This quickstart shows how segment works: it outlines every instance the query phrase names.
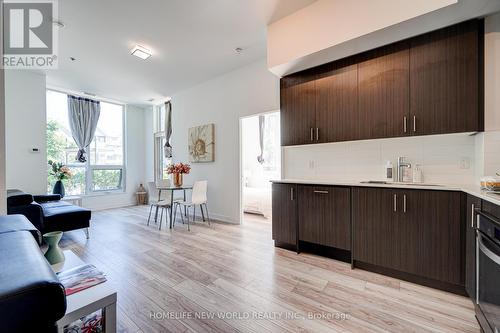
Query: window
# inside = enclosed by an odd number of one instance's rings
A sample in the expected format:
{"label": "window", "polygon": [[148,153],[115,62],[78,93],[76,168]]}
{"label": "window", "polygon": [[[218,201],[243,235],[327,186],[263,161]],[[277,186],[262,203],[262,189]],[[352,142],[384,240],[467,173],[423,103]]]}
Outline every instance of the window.
{"label": "window", "polygon": [[269,113],[265,115],[264,138],[264,161],[263,166],[264,170],[269,171],[277,171],[281,163],[280,128],[280,112],[274,113]]}
{"label": "window", "polygon": [[[75,159],[78,149],[72,137],[69,124],[66,94],[59,92],[47,90],[47,159],[67,164],[74,173],[72,178],[64,181],[65,188],[68,195],[81,195],[104,191],[120,191],[124,189],[124,149],[123,138],[124,110],[122,105],[101,101],[101,111],[94,139],[87,149],[87,163],[80,163]],[[48,175],[48,191],[51,191],[56,179]]]}
{"label": "window", "polygon": [[158,182],[158,181],[168,179],[168,175],[166,171],[167,166],[172,163],[172,158],[165,158],[163,149],[165,142],[165,134],[164,130],[165,124],[165,105],[163,104],[155,107],[155,112],[154,116],[155,122],[154,126],[155,130],[154,137],[154,153],[155,157],[154,161],[155,165],[155,181]]}

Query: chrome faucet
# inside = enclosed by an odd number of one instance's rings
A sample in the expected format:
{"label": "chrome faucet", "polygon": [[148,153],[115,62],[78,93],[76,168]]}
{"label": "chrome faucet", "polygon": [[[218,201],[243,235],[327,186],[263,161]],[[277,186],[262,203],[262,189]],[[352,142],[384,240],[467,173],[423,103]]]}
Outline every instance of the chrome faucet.
{"label": "chrome faucet", "polygon": [[410,163],[406,161],[406,157],[398,157],[397,164],[397,182],[403,182],[404,180],[404,168],[411,168],[411,164]]}

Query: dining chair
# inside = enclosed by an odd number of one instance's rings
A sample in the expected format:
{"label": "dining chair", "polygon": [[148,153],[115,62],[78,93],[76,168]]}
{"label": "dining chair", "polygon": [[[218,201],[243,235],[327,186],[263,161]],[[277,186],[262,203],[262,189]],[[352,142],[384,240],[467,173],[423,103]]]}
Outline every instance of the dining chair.
{"label": "dining chair", "polygon": [[[149,195],[150,199],[150,208],[147,225],[149,226],[153,207],[156,207],[155,214],[155,223],[157,222],[158,210],[161,209],[160,219],[159,224],[159,230],[161,230],[162,220],[165,209],[168,217],[168,210],[172,209],[171,204],[171,198],[170,200],[171,192],[167,191],[160,192],[155,182],[148,182]],[[169,180],[163,180],[159,187],[169,187]]]}
{"label": "dining chair", "polygon": [[[180,213],[183,224],[184,222],[184,218],[182,212],[182,207],[187,208],[193,207],[193,222],[195,221],[195,217],[196,205],[200,206],[201,213],[203,221],[205,221],[205,213],[206,211],[207,217],[208,225],[210,225],[210,220],[208,212],[207,201],[207,181],[196,181],[193,185],[191,196],[191,200],[187,201],[175,201],[174,213],[175,212],[173,223],[175,226],[175,222],[177,214],[177,210],[180,209]],[[190,231],[190,224],[189,213],[185,216],[187,217],[188,231]],[[206,208],[204,213],[203,207]]]}

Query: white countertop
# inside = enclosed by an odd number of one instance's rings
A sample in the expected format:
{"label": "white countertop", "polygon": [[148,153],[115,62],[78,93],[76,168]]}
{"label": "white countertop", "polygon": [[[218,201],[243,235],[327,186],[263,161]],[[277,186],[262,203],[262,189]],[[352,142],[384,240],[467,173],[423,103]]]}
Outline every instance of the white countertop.
{"label": "white countertop", "polygon": [[316,180],[294,179],[282,179],[280,180],[270,180],[274,183],[297,184],[322,185],[335,186],[367,187],[390,188],[415,189],[426,190],[461,191],[498,205],[500,205],[500,194],[496,194],[481,190],[479,185],[467,184],[463,185],[457,184],[437,184],[425,183],[421,184],[409,183],[389,183],[385,184],[381,183],[363,183],[359,181],[351,181],[341,180],[337,181],[333,180]]}

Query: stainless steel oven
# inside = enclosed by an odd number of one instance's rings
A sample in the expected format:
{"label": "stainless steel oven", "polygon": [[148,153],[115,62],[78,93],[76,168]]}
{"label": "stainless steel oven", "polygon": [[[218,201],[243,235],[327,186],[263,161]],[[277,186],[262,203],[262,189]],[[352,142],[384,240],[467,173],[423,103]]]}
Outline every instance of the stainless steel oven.
{"label": "stainless steel oven", "polygon": [[478,212],[477,218],[476,259],[476,310],[476,314],[482,328],[486,332],[496,333],[500,332],[500,221],[494,217],[482,212]]}

